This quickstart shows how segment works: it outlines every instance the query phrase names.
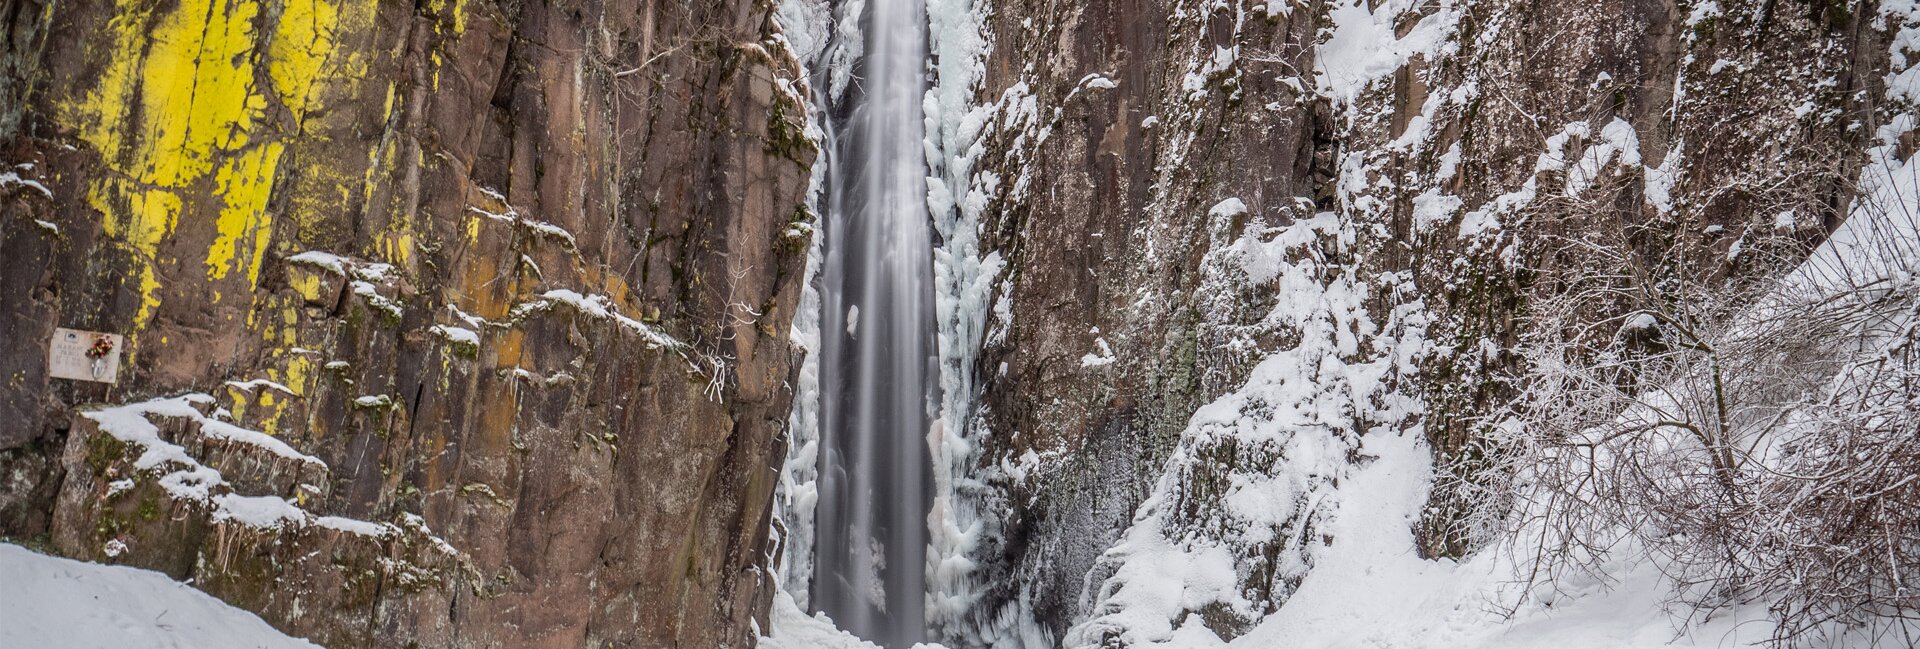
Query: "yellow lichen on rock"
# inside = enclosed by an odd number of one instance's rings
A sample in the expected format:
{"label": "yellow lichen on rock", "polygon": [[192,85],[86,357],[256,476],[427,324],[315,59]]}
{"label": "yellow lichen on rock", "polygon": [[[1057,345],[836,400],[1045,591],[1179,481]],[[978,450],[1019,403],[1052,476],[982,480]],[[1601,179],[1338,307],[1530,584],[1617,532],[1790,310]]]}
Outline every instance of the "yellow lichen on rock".
{"label": "yellow lichen on rock", "polygon": [[298,395],[304,396],[308,390],[308,382],[311,372],[313,361],[303,354],[293,354],[287,363],[286,384]]}
{"label": "yellow lichen on rock", "polygon": [[[427,7],[431,14],[439,19],[435,26],[436,32],[445,37],[447,43],[456,42],[465,29],[465,0],[428,0]],[[440,72],[444,62],[441,52],[436,48],[431,54],[431,78],[433,87],[438,88],[440,79]]]}
{"label": "yellow lichen on rock", "polygon": [[207,255],[208,278],[214,280],[223,279],[238,262],[245,265],[249,287],[257,284],[259,269],[271,240],[273,220],[267,208],[275,172],[281,155],[282,145],[272,143],[249,150],[223,164],[216,174],[216,182],[224,202],[217,219],[217,235]]}
{"label": "yellow lichen on rock", "polygon": [[334,52],[340,19],[339,6],[323,0],[289,0],[284,7],[270,48],[271,60],[269,74],[278,95],[297,121],[303,119],[308,111],[315,85],[327,60]]}
{"label": "yellow lichen on rock", "polygon": [[[140,189],[121,179],[103,179],[89,191],[89,203],[103,214],[121,214],[119,218],[108,218],[104,224],[104,233],[131,249],[136,259],[141,304],[135,318],[135,330],[142,328],[159,304],[158,290],[159,286],[155,265],[159,245],[175,227],[181,208],[179,197],[172,192],[158,189]],[[121,207],[115,210],[116,201]]]}
{"label": "yellow lichen on rock", "polygon": [[[276,95],[291,115],[301,139],[317,143],[331,141],[340,135],[357,133],[365,127],[365,114],[350,110],[324,110],[330,103],[364,101],[367,97],[362,85],[374,83],[368,58],[377,54],[365,48],[365,41],[353,36],[372,32],[379,6],[377,0],[286,0],[275,28],[269,54],[268,74]],[[281,216],[292,218],[294,238],[310,245],[329,240],[328,220],[337,218],[372,181],[372,177],[346,160],[335,163],[300,165],[282,190],[288,192]],[[387,82],[388,105],[392,104],[393,83]],[[381,146],[377,143],[370,147],[370,159]]]}
{"label": "yellow lichen on rock", "polygon": [[[316,83],[342,75],[342,67],[365,70],[364,55],[338,53],[344,33],[370,25],[375,3],[357,0],[344,18],[341,3],[324,0],[291,0],[276,13],[259,0],[182,0],[173,6],[122,2],[90,54],[103,58],[100,75],[89,91],[68,98],[56,111],[58,119],[98,152],[111,172],[94,180],[88,202],[103,215],[106,235],[134,258],[141,305],[132,330],[143,330],[160,304],[163,278],[158,265],[185,264],[191,252],[164,248],[178,233],[208,244],[203,260],[207,279],[218,282],[241,270],[248,290],[255,284],[273,238],[274,214],[268,210],[289,134],[277,125],[272,103],[276,98],[292,115],[295,125],[317,106]],[[222,289],[209,292],[217,302]]]}

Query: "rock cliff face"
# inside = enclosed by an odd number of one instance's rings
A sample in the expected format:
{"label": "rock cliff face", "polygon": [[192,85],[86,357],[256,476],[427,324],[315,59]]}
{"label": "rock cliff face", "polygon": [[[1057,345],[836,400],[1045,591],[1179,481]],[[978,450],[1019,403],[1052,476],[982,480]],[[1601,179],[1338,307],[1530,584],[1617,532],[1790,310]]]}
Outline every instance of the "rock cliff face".
{"label": "rock cliff face", "polygon": [[[1086,613],[1081,595],[1096,559],[1117,541],[1164,466],[1187,420],[1199,406],[1243,382],[1265,334],[1250,329],[1277,297],[1249,286],[1236,293],[1202,294],[1208,250],[1224,246],[1255,218],[1273,226],[1309,216],[1331,199],[1332,127],[1325,104],[1271,71],[1311,62],[1296,44],[1314,39],[1312,12],[1246,20],[1244,7],[1172,7],[1149,3],[999,3],[988,29],[996,38],[984,81],[988,96],[1001,96],[1000,131],[986,135],[988,168],[1008,181],[982,219],[983,247],[1008,259],[998,292],[1011,306],[982,353],[984,464],[1015,462],[1032,451],[1028,480],[1009,481],[992,493],[990,510],[1012,509],[988,555],[987,603],[1028,600],[1034,616],[1055,636]],[[1210,67],[1216,47],[1274,45],[1273,61],[1250,64],[1258,71]],[[1210,205],[1237,195],[1253,208],[1219,222],[1209,217]]]}
{"label": "rock cliff face", "polygon": [[[972,553],[971,608],[945,625],[963,645],[1042,637],[1071,646],[1122,642],[1143,615],[1177,627],[1191,615],[1228,640],[1284,603],[1323,547],[1342,542],[1323,527],[1343,475],[1366,462],[1361,435],[1419,435],[1447,467],[1490,415],[1512,400],[1513,346],[1531,300],[1562,289],[1538,278],[1570,268],[1737,285],[1790,267],[1844,219],[1868,146],[1911,98],[1889,95],[1884,80],[1909,68],[1907,54],[1890,47],[1905,18],[1872,4],[1748,2],[1058,2],[1003,0],[976,11],[991,42],[974,98],[987,117],[969,186],[986,204],[977,210],[982,252],[1004,258],[977,365],[981,395],[966,435],[981,451],[964,471],[985,485],[963,489],[985,534]],[[1234,562],[1235,583],[1216,600],[1140,612],[1131,554],[1148,541],[1194,553],[1221,550]],[[1459,494],[1436,488],[1416,532],[1428,556],[1460,556],[1475,544]],[[1237,506],[1239,495],[1265,489],[1279,500],[1261,512]],[[1621,305],[1593,304],[1590,321],[1619,315]]]}
{"label": "rock cliff face", "polygon": [[[752,616],[765,608],[769,503],[783,446],[795,353],[788,340],[810,229],[802,203],[816,149],[802,133],[807,92],[764,3],[195,0],[132,3],[7,0],[0,7],[0,163],[0,336],[11,344],[0,356],[0,533],[76,557],[161,569],[325,646],[455,647],[750,646]],[[45,354],[55,326],[125,334],[124,360],[116,386],[49,379]]]}

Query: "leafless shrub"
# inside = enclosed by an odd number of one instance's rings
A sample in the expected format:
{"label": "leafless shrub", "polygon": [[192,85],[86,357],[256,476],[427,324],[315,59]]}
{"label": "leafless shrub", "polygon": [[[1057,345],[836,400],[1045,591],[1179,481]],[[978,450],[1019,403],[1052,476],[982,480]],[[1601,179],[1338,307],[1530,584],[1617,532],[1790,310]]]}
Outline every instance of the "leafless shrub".
{"label": "leafless shrub", "polygon": [[702,365],[709,381],[703,389],[704,395],[711,401],[723,401],[725,393],[733,378],[734,357],[725,349],[736,341],[740,328],[750,329],[758,325],[759,319],[763,314],[761,310],[748,303],[742,294],[741,281],[750,276],[753,270],[753,265],[735,265],[729,256],[727,266],[728,275],[723,302],[722,320],[713,346],[699,352],[697,364]]}
{"label": "leafless shrub", "polygon": [[1778,646],[1810,646],[1840,630],[1912,646],[1920,609],[1920,281],[1913,198],[1895,196],[1874,213],[1856,213],[1855,235],[1845,255],[1816,255],[1796,272],[1748,286],[1687,279],[1637,268],[1631,253],[1582,239],[1557,240],[1595,263],[1548,278],[1559,289],[1533,302],[1516,349],[1524,369],[1512,379],[1519,396],[1456,461],[1478,464],[1442,473],[1498,477],[1445,488],[1471,490],[1485,513],[1462,524],[1497,530],[1523,571],[1524,592],[1537,593],[1573,578],[1606,580],[1605,561],[1628,548],[1643,552],[1671,578],[1675,608],[1698,620],[1736,603],[1769,603]]}

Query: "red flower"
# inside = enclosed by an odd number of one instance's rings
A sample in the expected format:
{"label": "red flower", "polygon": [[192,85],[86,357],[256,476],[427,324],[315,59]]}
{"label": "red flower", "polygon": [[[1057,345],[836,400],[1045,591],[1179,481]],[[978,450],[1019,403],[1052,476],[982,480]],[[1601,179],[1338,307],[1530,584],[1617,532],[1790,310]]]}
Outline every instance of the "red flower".
{"label": "red flower", "polygon": [[86,351],[86,355],[90,358],[98,360],[105,357],[112,353],[114,349],[114,345],[111,338],[106,336],[101,336],[95,340],[91,347]]}

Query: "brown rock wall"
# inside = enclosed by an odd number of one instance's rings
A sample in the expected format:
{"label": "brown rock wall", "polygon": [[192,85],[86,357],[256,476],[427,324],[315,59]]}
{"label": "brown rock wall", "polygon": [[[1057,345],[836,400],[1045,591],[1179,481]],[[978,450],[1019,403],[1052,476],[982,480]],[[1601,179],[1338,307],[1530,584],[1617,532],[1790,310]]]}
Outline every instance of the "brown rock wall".
{"label": "brown rock wall", "polygon": [[[739,647],[751,644],[749,621],[763,603],[768,507],[783,446],[795,353],[787,341],[807,244],[792,239],[815,152],[799,133],[807,101],[779,87],[801,77],[761,2],[535,2],[328,0],[204,0],[46,5],[13,0],[0,7],[8,35],[0,97],[21,99],[18,122],[0,119],[1,160],[50,190],[0,186],[0,331],[16,348],[0,357],[7,379],[0,391],[0,533],[76,556],[160,568],[327,646],[518,647]],[[204,505],[173,501],[117,454],[84,461],[97,432],[78,409],[190,392],[210,393],[234,424],[268,433],[327,464],[324,474],[292,476],[270,464],[193,447],[200,461],[221,471],[237,494],[299,498],[309,512],[404,526],[411,514],[458,551],[455,560],[409,547],[411,535],[369,542],[314,526],[266,531],[212,518]],[[55,325],[127,334],[122,382],[112,387],[46,378],[45,345]],[[142,486],[105,498],[108,467]],[[108,557],[110,539],[129,549]]]}

